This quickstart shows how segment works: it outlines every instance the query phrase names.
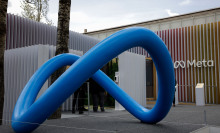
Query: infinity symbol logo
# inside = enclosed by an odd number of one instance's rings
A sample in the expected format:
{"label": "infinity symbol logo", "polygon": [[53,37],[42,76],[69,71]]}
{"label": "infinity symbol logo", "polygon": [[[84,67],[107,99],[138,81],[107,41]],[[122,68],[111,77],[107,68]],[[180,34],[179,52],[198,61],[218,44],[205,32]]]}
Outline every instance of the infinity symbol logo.
{"label": "infinity symbol logo", "polygon": [[[122,30],[112,35],[96,45],[81,57],[70,54],[62,54],[51,59],[40,67],[31,78],[24,88],[18,99],[13,112],[12,121],[12,126],[15,132],[30,132],[37,128],[42,123],[74,92],[89,78],[91,77],[111,95],[130,113],[143,122],[148,123],[156,123],[163,119],[166,116],[170,109],[172,104],[174,93],[174,70],[172,60],[168,51],[164,43],[156,34],[149,30],[142,28],[127,28],[129,29]],[[157,70],[159,86],[158,93],[158,98],[156,104],[153,109],[149,110],[139,104],[135,101],[118,86],[107,76],[103,72],[99,70],[102,66],[121,53],[126,50],[139,45],[149,52],[153,60]],[[35,102],[38,93],[46,80],[55,70],[66,65],[71,65],[69,69],[58,78]]]}
{"label": "infinity symbol logo", "polygon": [[180,60],[182,61],[175,61],[174,66],[174,68],[179,68],[177,67],[185,68],[186,64],[185,65],[185,61]]}

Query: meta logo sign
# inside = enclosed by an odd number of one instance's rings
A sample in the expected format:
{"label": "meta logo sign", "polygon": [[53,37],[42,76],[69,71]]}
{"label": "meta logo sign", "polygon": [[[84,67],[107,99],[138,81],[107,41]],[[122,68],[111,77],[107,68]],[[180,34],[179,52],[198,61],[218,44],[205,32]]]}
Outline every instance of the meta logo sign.
{"label": "meta logo sign", "polygon": [[174,68],[180,68],[178,67],[185,68],[187,67],[187,68],[191,66],[194,67],[213,67],[214,66],[214,62],[215,61],[211,60],[206,61],[205,59],[201,61],[197,61],[196,63],[196,60],[190,61],[188,60],[187,62],[180,60],[182,61],[175,61],[174,64]]}

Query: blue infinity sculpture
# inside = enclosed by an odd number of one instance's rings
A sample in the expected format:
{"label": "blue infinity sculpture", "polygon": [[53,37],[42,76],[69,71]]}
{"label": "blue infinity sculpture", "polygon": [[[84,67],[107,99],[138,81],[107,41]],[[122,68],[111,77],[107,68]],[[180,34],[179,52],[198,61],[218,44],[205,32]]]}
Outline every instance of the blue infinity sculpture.
{"label": "blue infinity sculpture", "polygon": [[[167,48],[161,39],[153,32],[144,28],[136,27],[134,28],[128,28],[115,33],[96,45],[81,57],[71,54],[61,54],[49,60],[39,68],[31,78],[24,88],[18,99],[13,112],[12,121],[12,127],[15,132],[30,132],[37,128],[42,123],[74,92],[89,78],[91,77],[111,95],[130,113],[143,122],[148,123],[156,123],[162,120],[167,114],[171,108],[174,95],[174,69],[172,60]],[[139,104],[135,101],[118,86],[107,76],[101,71],[99,69],[112,59],[124,51],[137,46],[143,47],[151,56],[155,65],[157,72],[159,86],[158,93],[158,99],[153,109],[149,110]],[[71,65],[69,69],[58,78],[36,101],[37,95],[44,83],[52,73],[61,67],[67,65]]]}

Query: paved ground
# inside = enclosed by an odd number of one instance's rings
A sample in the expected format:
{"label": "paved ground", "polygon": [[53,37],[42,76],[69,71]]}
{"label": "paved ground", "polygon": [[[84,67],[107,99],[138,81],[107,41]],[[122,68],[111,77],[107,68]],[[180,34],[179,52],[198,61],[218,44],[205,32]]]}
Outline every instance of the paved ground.
{"label": "paved ground", "polygon": [[[139,133],[147,132],[152,133],[150,132],[157,133],[170,133],[174,132],[183,133],[187,133],[196,130],[205,126],[204,109],[206,112],[206,121],[208,125],[220,126],[220,105],[209,105],[202,107],[197,107],[193,105],[179,105],[172,108],[166,118],[157,124],[153,125],[141,123],[138,119],[135,118],[126,111],[116,111],[112,109],[107,109],[105,113],[100,112],[94,113],[90,111],[90,114],[86,113],[82,115],[77,114],[73,115],[69,112],[64,112],[62,116],[64,118],[57,120],[48,120],[44,122],[41,126],[34,131],[34,133],[75,133],[73,132],[80,133],[102,133],[100,132],[106,133],[110,132],[115,133]],[[8,125],[0,126],[0,133],[13,133],[12,128]],[[149,104],[148,108],[152,108],[154,106]]]}

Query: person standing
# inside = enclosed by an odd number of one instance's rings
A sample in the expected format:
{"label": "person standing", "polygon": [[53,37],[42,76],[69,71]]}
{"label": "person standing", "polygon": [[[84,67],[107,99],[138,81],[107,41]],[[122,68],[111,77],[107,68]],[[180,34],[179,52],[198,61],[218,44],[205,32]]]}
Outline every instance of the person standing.
{"label": "person standing", "polygon": [[90,79],[91,88],[91,92],[93,101],[93,111],[96,112],[98,111],[98,105],[100,105],[100,109],[103,113],[105,111],[104,107],[105,91],[105,90],[92,79]]}
{"label": "person standing", "polygon": [[88,111],[88,110],[84,108],[84,100],[87,87],[87,85],[85,82],[79,89],[78,88],[74,94],[74,96],[72,104],[72,113],[74,114],[76,110],[75,108],[77,100],[78,100],[78,108],[79,114],[83,114],[84,112],[82,111]]}

